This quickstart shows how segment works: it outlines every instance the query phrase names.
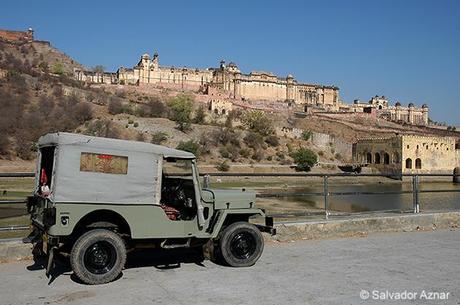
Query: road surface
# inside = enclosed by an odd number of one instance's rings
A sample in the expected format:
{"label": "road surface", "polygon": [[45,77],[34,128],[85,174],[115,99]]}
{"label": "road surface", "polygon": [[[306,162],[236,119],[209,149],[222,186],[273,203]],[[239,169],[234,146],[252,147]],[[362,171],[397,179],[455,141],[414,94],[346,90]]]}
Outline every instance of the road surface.
{"label": "road surface", "polygon": [[[31,261],[0,264],[0,299],[2,305],[15,304],[86,304],[109,305],[124,304],[129,305],[146,304],[358,304],[460,304],[460,231],[444,231],[378,234],[362,238],[349,238],[287,243],[268,243],[260,261],[254,267],[238,269],[219,266],[209,261],[200,261],[199,257],[178,252],[152,256],[150,251],[134,254],[130,261],[130,267],[124,271],[122,277],[113,283],[99,286],[89,286],[77,283],[65,265],[58,268],[59,274],[50,284],[42,269],[31,271]],[[436,300],[428,300],[430,292],[437,292]],[[441,300],[441,293],[447,296],[448,300]],[[404,298],[404,291],[406,300],[394,300],[395,297]],[[178,265],[162,266],[179,261]],[[386,298],[386,302],[373,297]],[[407,297],[414,297],[410,302]]]}

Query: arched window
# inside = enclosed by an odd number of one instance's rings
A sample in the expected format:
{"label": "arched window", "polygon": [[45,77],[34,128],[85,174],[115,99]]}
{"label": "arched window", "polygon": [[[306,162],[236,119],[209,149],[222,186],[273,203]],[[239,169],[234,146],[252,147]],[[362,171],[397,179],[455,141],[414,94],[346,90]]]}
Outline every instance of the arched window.
{"label": "arched window", "polygon": [[372,162],[372,154],[371,153],[367,153],[366,157],[367,161],[367,163],[371,164]]}
{"label": "arched window", "polygon": [[216,107],[214,110],[215,115],[216,114],[218,114],[218,109]]}
{"label": "arched window", "polygon": [[417,158],[415,161],[415,168],[417,169],[421,169],[422,167],[422,162],[420,158]]}
{"label": "arched window", "polygon": [[224,109],[222,109],[222,115],[225,115],[226,114],[226,110]]}
{"label": "arched window", "polygon": [[388,153],[384,153],[384,164],[389,164],[390,162],[390,157]]}
{"label": "arched window", "polygon": [[406,169],[412,169],[412,161],[409,157],[407,160],[406,158]]}
{"label": "arched window", "polygon": [[381,162],[381,158],[379,153],[375,153],[375,164],[380,164]]}

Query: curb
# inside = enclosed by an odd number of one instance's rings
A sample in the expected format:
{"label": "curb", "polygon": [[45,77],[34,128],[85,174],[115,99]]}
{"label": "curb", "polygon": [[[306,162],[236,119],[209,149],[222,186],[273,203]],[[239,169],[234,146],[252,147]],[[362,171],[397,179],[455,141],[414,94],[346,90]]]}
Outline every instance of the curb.
{"label": "curb", "polygon": [[[460,212],[438,212],[440,213],[415,214],[386,216],[378,216],[347,219],[338,219],[309,222],[286,223],[276,224],[277,235],[271,236],[264,234],[266,241],[272,241],[285,242],[299,240],[334,238],[358,236],[366,236],[370,233],[385,232],[401,232],[422,231],[438,229],[443,229],[460,228]],[[30,259],[32,256],[32,244],[25,244],[20,240],[6,240],[0,242],[0,263],[16,260]]]}
{"label": "curb", "polygon": [[401,232],[422,231],[438,229],[460,228],[460,212],[439,212],[441,213],[416,214],[389,216],[384,216],[334,220],[329,220],[300,223],[286,223],[276,225],[277,235],[268,239],[283,242],[304,239],[316,239],[357,236],[365,236],[369,233],[386,232]]}
{"label": "curb", "polygon": [[15,260],[20,260],[32,258],[32,244],[25,244],[20,240],[9,240],[0,242],[0,263]]}

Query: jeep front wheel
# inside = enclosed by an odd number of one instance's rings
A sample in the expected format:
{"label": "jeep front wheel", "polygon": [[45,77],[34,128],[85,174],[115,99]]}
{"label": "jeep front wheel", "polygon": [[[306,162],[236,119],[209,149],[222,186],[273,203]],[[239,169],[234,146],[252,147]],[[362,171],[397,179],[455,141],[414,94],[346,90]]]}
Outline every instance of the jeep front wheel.
{"label": "jeep front wheel", "polygon": [[252,224],[245,222],[236,222],[225,228],[219,240],[220,257],[229,265],[233,267],[245,267],[254,265],[255,263],[260,257],[263,251],[264,243],[262,235],[258,229]]}
{"label": "jeep front wheel", "polygon": [[111,231],[103,229],[94,229],[83,234],[75,243],[72,249],[70,257],[70,261],[72,269],[75,275],[83,282],[91,285],[107,283],[117,278],[120,274],[126,262],[126,247],[121,237],[115,233]]}

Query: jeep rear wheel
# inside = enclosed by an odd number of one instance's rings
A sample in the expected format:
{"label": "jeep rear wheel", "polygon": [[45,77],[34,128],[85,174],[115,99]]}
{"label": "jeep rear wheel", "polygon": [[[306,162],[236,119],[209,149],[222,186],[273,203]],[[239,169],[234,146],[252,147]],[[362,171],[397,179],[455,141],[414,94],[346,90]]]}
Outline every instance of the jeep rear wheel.
{"label": "jeep rear wheel", "polygon": [[219,240],[219,253],[224,262],[233,267],[245,267],[254,265],[255,263],[260,257],[263,251],[264,243],[262,235],[258,229],[252,224],[245,222],[236,222],[225,228]]}
{"label": "jeep rear wheel", "polygon": [[126,262],[126,247],[121,237],[115,233],[111,231],[103,229],[94,229],[83,234],[75,243],[71,252],[70,261],[72,269],[76,276],[83,282],[90,285],[107,283],[117,278],[120,274]]}

